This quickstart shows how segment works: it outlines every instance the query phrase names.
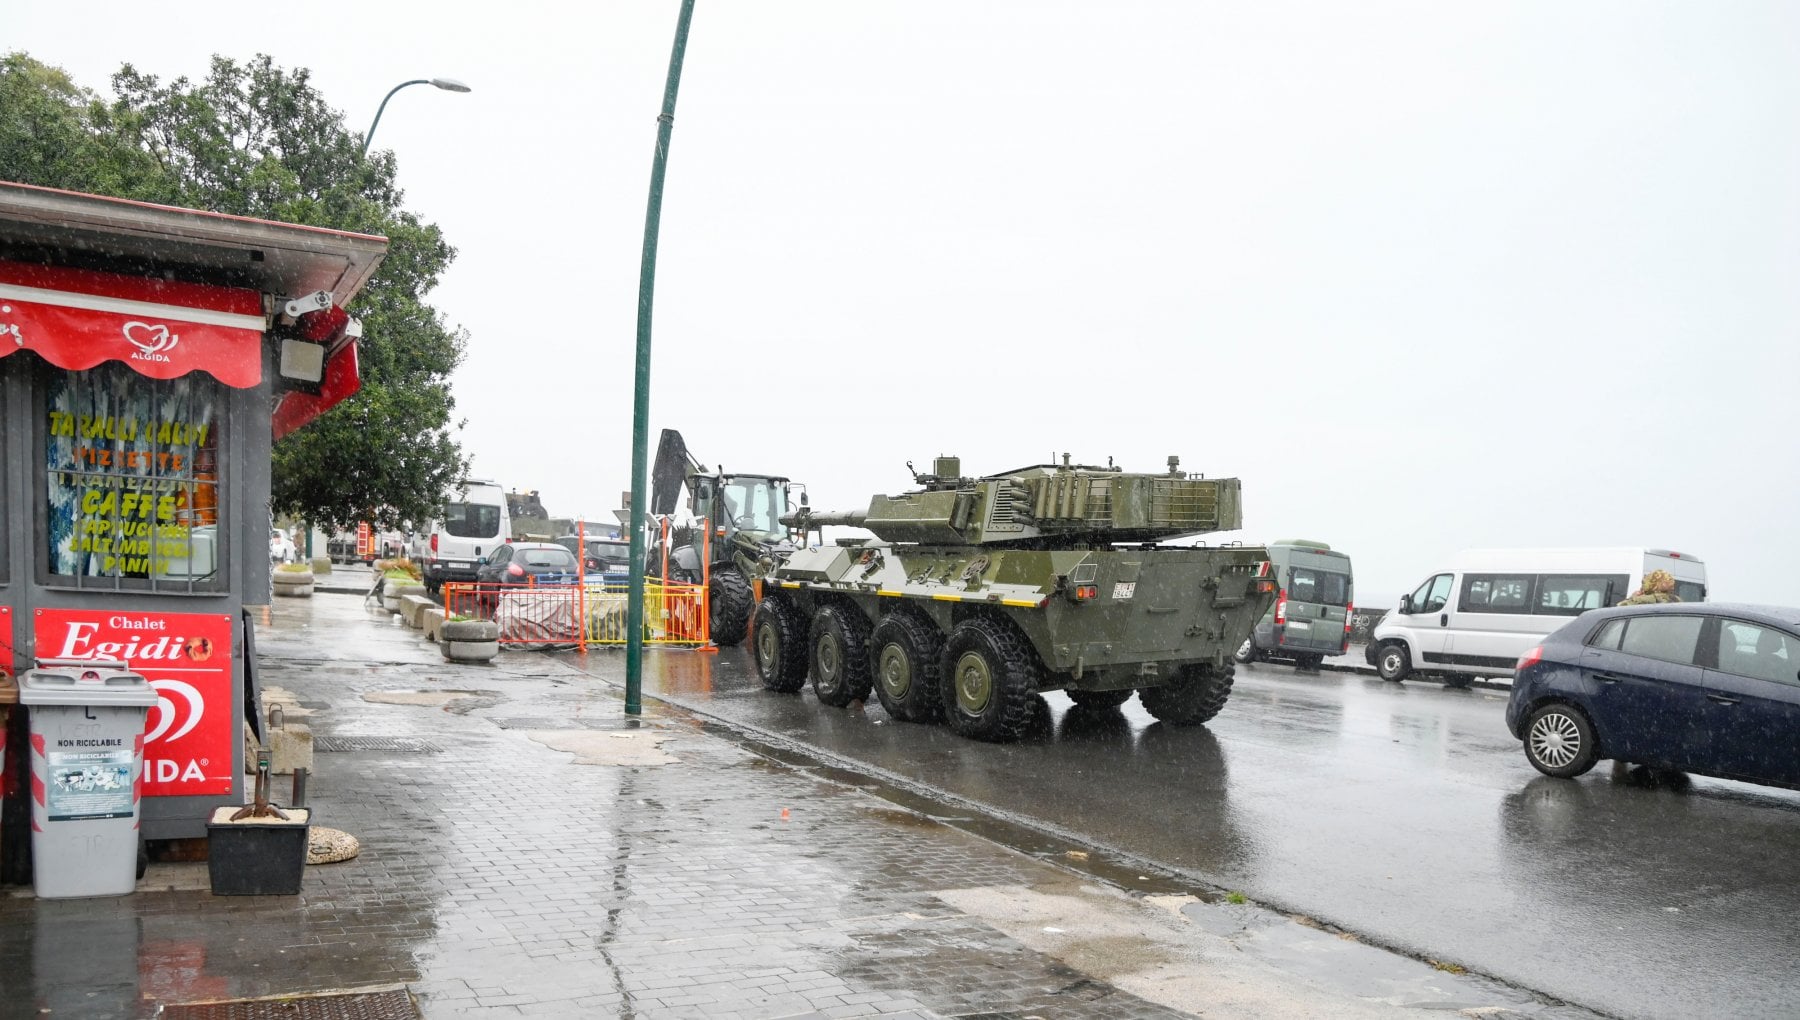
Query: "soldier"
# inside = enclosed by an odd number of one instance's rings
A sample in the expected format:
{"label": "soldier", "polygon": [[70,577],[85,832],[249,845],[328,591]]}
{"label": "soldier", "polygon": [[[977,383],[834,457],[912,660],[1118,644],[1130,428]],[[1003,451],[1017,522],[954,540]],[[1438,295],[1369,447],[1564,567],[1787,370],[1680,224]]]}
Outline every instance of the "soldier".
{"label": "soldier", "polygon": [[1658,569],[1645,574],[1641,587],[1629,597],[1617,604],[1623,606],[1677,602],[1681,601],[1675,594],[1676,581],[1670,573],[1664,570]]}

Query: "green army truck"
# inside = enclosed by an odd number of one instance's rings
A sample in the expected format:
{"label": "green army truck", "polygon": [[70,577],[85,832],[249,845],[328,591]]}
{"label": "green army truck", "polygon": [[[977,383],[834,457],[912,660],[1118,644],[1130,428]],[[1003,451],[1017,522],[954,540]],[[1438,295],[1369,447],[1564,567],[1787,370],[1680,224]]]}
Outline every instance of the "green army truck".
{"label": "green army truck", "polygon": [[1151,474],[1072,464],[1066,454],[1060,464],[1042,464],[978,478],[962,477],[958,458],[939,457],[931,474],[913,474],[919,490],[896,496],[876,495],[864,512],[791,514],[783,521],[806,537],[828,525],[861,527],[874,535],[797,549],[770,570],[753,624],[752,645],[759,674],[769,690],[796,693],[810,676],[819,701],[839,707],[866,699],[872,689],[891,716],[912,722],[944,719],[964,737],[1005,742],[1020,737],[1039,693],[1061,688],[1079,705],[1116,708],[1136,693],[1147,712],[1172,725],[1204,723],[1224,707],[1233,679],[1231,658],[1275,597],[1262,547],[1175,545],[1170,540],[1241,527],[1239,480],[1189,476],[1170,458],[1168,472]]}

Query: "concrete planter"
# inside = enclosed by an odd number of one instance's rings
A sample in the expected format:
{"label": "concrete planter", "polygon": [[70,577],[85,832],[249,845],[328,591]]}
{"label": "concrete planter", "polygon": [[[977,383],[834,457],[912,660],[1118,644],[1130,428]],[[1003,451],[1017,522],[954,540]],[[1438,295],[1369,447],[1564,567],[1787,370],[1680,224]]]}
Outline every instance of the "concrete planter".
{"label": "concrete planter", "polygon": [[390,612],[401,613],[403,597],[410,594],[427,595],[424,585],[410,579],[388,579],[384,584],[382,590],[382,606]]}
{"label": "concrete planter", "polygon": [[310,597],[314,592],[315,575],[310,571],[292,571],[274,570],[271,575],[273,594],[279,597]]}
{"label": "concrete planter", "polygon": [[442,624],[442,639],[441,644],[445,657],[451,661],[469,663],[488,662],[498,654],[499,626],[492,621],[471,620],[447,621]]}

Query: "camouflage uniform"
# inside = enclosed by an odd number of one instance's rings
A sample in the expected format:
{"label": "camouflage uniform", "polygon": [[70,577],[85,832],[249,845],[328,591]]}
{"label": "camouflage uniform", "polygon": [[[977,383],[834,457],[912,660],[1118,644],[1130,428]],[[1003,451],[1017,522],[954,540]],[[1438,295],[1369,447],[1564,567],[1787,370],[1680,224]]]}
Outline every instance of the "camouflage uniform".
{"label": "camouflage uniform", "polygon": [[1674,594],[1676,583],[1672,575],[1666,571],[1661,569],[1652,571],[1645,575],[1642,586],[1629,597],[1617,604],[1623,606],[1679,602],[1681,600]]}

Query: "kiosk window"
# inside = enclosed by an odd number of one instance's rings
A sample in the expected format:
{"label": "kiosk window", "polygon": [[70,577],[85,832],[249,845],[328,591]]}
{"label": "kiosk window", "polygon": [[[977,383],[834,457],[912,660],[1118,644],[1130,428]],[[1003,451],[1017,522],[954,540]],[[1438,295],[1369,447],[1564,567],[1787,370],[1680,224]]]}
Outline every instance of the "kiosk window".
{"label": "kiosk window", "polygon": [[215,591],[223,589],[221,530],[219,472],[223,399],[220,385],[197,373],[173,380],[152,380],[116,363],[77,372],[45,370],[37,427],[43,453],[40,488],[44,509],[41,537],[47,583],[122,590]]}

